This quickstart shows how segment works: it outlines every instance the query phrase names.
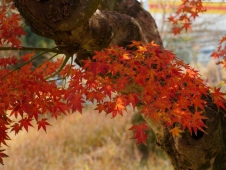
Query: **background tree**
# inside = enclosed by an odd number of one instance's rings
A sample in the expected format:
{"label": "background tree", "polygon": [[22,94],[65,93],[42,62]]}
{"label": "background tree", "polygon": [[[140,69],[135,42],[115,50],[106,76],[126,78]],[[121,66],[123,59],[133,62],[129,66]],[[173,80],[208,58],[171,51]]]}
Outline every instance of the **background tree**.
{"label": "background tree", "polygon": [[[169,156],[175,169],[226,169],[226,163],[225,146],[226,142],[225,133],[225,108],[223,94],[219,89],[215,89],[213,94],[210,94],[209,89],[203,82],[195,70],[175,58],[172,53],[164,49],[154,20],[149,13],[142,8],[139,2],[132,0],[121,1],[97,0],[83,1],[67,0],[57,1],[51,0],[45,1],[13,0],[16,6],[32,30],[39,35],[53,39],[56,43],[57,47],[56,53],[64,53],[66,58],[55,63],[46,63],[37,69],[31,69],[30,64],[19,69],[22,74],[18,75],[18,70],[10,71],[5,66],[13,64],[17,61],[11,58],[2,61],[2,81],[0,86],[2,91],[1,100],[1,143],[5,145],[5,140],[9,139],[6,131],[10,128],[17,133],[23,128],[28,129],[33,119],[38,123],[38,129],[45,128],[49,124],[43,115],[50,111],[53,117],[57,117],[62,113],[67,114],[69,110],[82,112],[82,105],[85,99],[97,104],[97,110],[109,113],[114,117],[130,104],[143,114],[147,124],[136,125],[130,129],[135,131],[133,139],[137,139],[137,143],[145,143],[147,136],[145,132],[150,126],[156,135],[157,143]],[[181,29],[186,29],[191,26],[191,18],[195,18],[198,12],[204,11],[201,1],[189,1],[185,0],[177,12],[177,16],[172,16],[168,19],[177,25],[173,29],[175,34],[180,33]],[[53,76],[53,72],[60,73],[62,77],[71,76],[68,88],[62,89],[57,87],[53,82],[48,82],[49,78]],[[81,65],[83,70],[73,69],[70,65],[66,65],[67,60],[72,57],[75,53],[79,54],[75,61]],[[4,111],[9,109],[13,110],[10,115],[23,117],[18,122],[14,123]],[[14,40],[9,41],[6,36],[0,41],[19,47],[19,42]],[[85,56],[78,53],[89,53],[89,59]],[[102,49],[116,45],[121,47]],[[18,30],[16,36],[20,36],[22,32]],[[84,85],[82,79],[87,80]],[[157,44],[147,43],[153,41]],[[115,91],[115,97],[111,93]],[[2,153],[1,157],[7,156]],[[105,97],[112,100],[105,100]],[[66,99],[66,103],[61,101]],[[3,12],[3,21],[5,16]]]}

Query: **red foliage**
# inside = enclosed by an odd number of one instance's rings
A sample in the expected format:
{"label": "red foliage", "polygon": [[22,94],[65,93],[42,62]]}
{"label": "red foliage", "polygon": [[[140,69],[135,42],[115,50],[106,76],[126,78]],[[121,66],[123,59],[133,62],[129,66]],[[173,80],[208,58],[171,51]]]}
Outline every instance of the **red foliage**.
{"label": "red foliage", "polygon": [[135,125],[128,130],[133,130],[134,132],[134,137],[133,135],[132,139],[136,139],[137,140],[137,144],[141,144],[142,143],[146,145],[146,140],[148,137],[148,136],[145,132],[150,128],[144,123],[143,123],[139,125]]}
{"label": "red foliage", "polygon": [[204,8],[202,0],[182,0],[182,2],[180,6],[177,9],[175,13],[175,15],[171,15],[167,20],[173,24],[173,28],[172,30],[175,35],[181,32],[181,30],[185,29],[186,31],[189,29],[191,29],[191,24],[193,20],[195,20],[199,13],[204,12],[206,11],[205,6]]}
{"label": "red foliage", "polygon": [[37,122],[38,126],[38,131],[41,127],[45,132],[46,130],[46,126],[49,125],[50,125],[47,121],[47,119],[43,119],[45,118],[41,119],[41,120]]}
{"label": "red foliage", "polygon": [[[89,101],[96,104],[96,110],[110,114],[114,117],[118,115],[122,115],[127,106],[139,107],[141,114],[156,121],[161,121],[165,123],[172,133],[173,137],[180,136],[181,131],[187,129],[192,133],[198,130],[204,131],[205,125],[202,121],[206,119],[202,114],[206,104],[202,97],[209,92],[209,88],[202,80],[197,72],[192,68],[176,58],[172,52],[163,49],[156,44],[150,43],[145,45],[139,42],[133,42],[129,47],[136,47],[134,51],[130,51],[120,47],[113,47],[100,51],[96,51],[93,60],[86,60],[83,68],[79,69],[66,65],[59,75],[62,77],[70,76],[70,80],[66,88],[58,87],[54,81],[48,79],[48,77],[58,70],[65,59],[61,59],[54,62],[48,61],[36,69],[30,63],[14,71],[9,68],[19,62],[14,57],[6,58],[0,58],[0,146],[9,140],[8,131],[14,131],[16,135],[24,128],[27,132],[32,125],[37,123],[38,129],[46,130],[46,126],[50,125],[45,115],[51,113],[52,117],[56,118],[62,114],[77,111],[81,113],[85,102]],[[20,19],[18,15],[12,15],[7,18],[3,7],[0,16],[0,47],[4,44],[19,47],[20,43],[18,39],[24,33],[19,25]],[[179,33],[181,29],[189,29],[191,17],[195,18],[198,12],[203,11],[200,0],[194,1],[184,0],[182,6],[178,9],[177,16],[183,24],[183,27],[175,27],[175,33]],[[146,144],[148,126],[145,123],[140,125],[136,125],[131,128],[134,132],[133,138],[136,139],[138,144],[142,143]],[[218,108],[225,109],[223,93],[216,89],[213,95],[213,99]],[[21,58],[26,61],[34,54],[27,54]],[[175,25],[177,21],[175,16],[171,16],[170,19]],[[5,155],[0,149],[0,164]],[[194,112],[189,111],[191,106],[195,108]],[[175,123],[179,124],[181,128],[175,127]],[[184,12],[190,13],[190,16],[184,15]]]}
{"label": "red foliage", "polygon": [[2,3],[0,17],[0,45],[6,44],[10,44],[13,48],[14,46],[19,48],[21,43],[19,39],[22,36],[20,35],[25,35],[24,29],[23,28],[19,23],[21,20],[21,18],[19,14],[10,13],[12,14],[7,13],[7,12],[9,9],[14,7],[13,5],[9,5],[5,6],[3,1]]}
{"label": "red foliage", "polygon": [[[46,132],[46,125],[50,125],[42,115],[50,113],[57,118],[61,113],[66,114],[69,110],[82,112],[83,104],[86,101],[91,101],[97,105],[97,110],[106,112],[114,117],[118,114],[123,115],[123,110],[126,110],[126,106],[132,105],[134,107],[138,105],[142,108],[141,113],[148,117],[165,122],[168,127],[172,127],[176,123],[181,124],[183,129],[187,128],[196,131],[196,129],[202,130],[205,126],[202,120],[206,118],[202,116],[197,116],[189,110],[190,105],[198,110],[204,110],[204,102],[201,95],[206,95],[209,89],[202,81],[197,72],[193,69],[175,58],[174,54],[166,50],[161,49],[160,47],[152,43],[145,45],[138,45],[135,43],[131,45],[138,47],[136,51],[129,51],[119,47],[110,48],[97,53],[93,58],[96,61],[87,60],[83,69],[71,68],[70,73],[71,78],[66,89],[58,88],[54,81],[49,81],[44,78],[56,72],[63,60],[60,60],[54,63],[47,62],[39,68],[34,69],[31,64],[24,66],[19,70],[12,72],[6,67],[2,67],[0,73],[4,78],[0,81],[0,97],[2,121],[3,126],[0,126],[2,134],[0,142],[4,144],[8,138],[7,134],[7,130],[15,131],[16,134],[24,128],[28,131],[29,126],[32,126],[32,122],[36,121],[38,125],[38,129],[43,128]],[[135,130],[134,138],[137,139],[137,143],[145,143],[147,137],[143,131],[147,129],[147,125],[137,125],[131,130]],[[64,67],[61,76],[67,73],[68,67]],[[17,122],[11,122],[12,116],[16,118]],[[11,114],[7,114],[6,110],[11,110]],[[176,136],[179,135],[173,131]]]}
{"label": "red foliage", "polygon": [[220,106],[221,108],[226,109],[225,107],[226,99],[225,101],[225,96],[226,94],[220,91],[220,88],[214,88],[214,92],[212,93],[212,97],[214,101],[214,102],[217,106],[219,110]]}
{"label": "red foliage", "polygon": [[219,60],[218,61],[217,64],[222,64],[225,69],[226,67],[226,44],[225,46],[226,40],[226,36],[224,36],[220,41],[220,43],[217,50],[213,52],[211,56],[215,59]]}

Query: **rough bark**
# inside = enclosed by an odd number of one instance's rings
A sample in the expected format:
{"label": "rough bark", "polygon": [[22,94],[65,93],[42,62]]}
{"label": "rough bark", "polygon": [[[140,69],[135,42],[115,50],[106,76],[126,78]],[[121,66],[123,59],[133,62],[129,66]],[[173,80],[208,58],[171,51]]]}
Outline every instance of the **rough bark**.
{"label": "rough bark", "polygon": [[[87,1],[77,0],[57,0],[59,1],[51,0],[14,0],[15,4],[19,10],[21,14],[25,19],[27,24],[32,27],[32,31],[42,36],[54,39],[59,48],[66,53],[70,54],[70,55],[78,51],[84,50],[89,51],[101,49],[109,46],[110,45],[116,45],[124,46],[128,44],[133,40],[146,42],[152,40],[156,40],[159,44],[161,41],[154,21],[150,15],[140,7],[139,3],[132,1],[128,4],[127,2],[123,3],[129,5],[127,8],[131,6],[135,13],[134,5],[139,8],[141,16],[132,17],[129,15],[123,14],[113,10],[111,11],[105,6],[101,8],[101,0],[91,0]],[[147,25],[143,24],[141,25],[141,23],[146,21]],[[143,29],[149,31],[144,33]],[[150,19],[152,19],[152,23],[149,23]],[[136,17],[141,19],[137,20],[136,21]],[[154,36],[158,35],[158,39]],[[146,35],[153,35],[152,37]],[[119,2],[115,3],[119,5]],[[147,20],[143,18],[147,17]]]}
{"label": "rough bark", "polygon": [[[14,0],[15,4],[23,17],[34,32],[42,36],[54,39],[60,50],[65,53],[71,55],[80,51],[87,51],[98,50],[113,45],[125,46],[133,40],[145,42],[153,41],[161,45],[163,45],[154,20],[150,14],[142,8],[137,0],[57,0]],[[207,127],[206,134],[199,132],[198,135],[192,135],[188,132],[183,133],[183,137],[174,139],[165,125],[160,123],[153,123],[152,119],[145,118],[148,123],[155,133],[158,145],[168,154],[171,159],[172,163],[176,170],[221,170],[226,169],[226,124],[225,111],[217,111],[217,108],[213,104],[210,96],[206,98],[207,103],[204,114],[209,118],[206,122]],[[80,58],[85,57],[81,55]]]}
{"label": "rough bark", "polygon": [[226,124],[225,111],[222,110],[218,111],[217,107],[213,103],[211,96],[204,98],[207,102],[205,109],[204,115],[209,118],[205,123],[208,128],[206,130],[206,134],[200,131],[198,131],[197,135],[193,134],[192,135],[187,131],[183,133],[181,138],[173,138],[168,129],[162,124],[158,124],[154,123],[152,119],[145,119],[152,128],[156,135],[157,145],[161,147],[167,154],[170,158],[175,170],[222,170],[226,169],[226,134],[225,136],[226,128]]}

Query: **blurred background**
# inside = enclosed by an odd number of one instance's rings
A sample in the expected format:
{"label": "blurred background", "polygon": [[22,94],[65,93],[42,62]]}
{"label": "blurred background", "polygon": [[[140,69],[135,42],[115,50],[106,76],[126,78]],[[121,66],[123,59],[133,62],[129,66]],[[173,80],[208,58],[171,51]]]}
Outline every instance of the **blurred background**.
{"label": "blurred background", "polygon": [[221,85],[226,78],[226,74],[225,70],[221,66],[214,64],[219,61],[211,59],[211,53],[216,50],[219,44],[220,39],[225,35],[226,31],[226,2],[223,0],[203,0],[203,6],[208,10],[205,12],[200,14],[192,24],[192,29],[187,32],[182,32],[178,35],[173,35],[171,31],[172,25],[166,20],[169,16],[174,14],[175,11],[182,1],[178,0],[141,0],[143,5],[152,15],[156,21],[163,41],[165,48],[174,52],[177,56],[179,58],[199,70],[202,77],[211,87],[217,86]]}

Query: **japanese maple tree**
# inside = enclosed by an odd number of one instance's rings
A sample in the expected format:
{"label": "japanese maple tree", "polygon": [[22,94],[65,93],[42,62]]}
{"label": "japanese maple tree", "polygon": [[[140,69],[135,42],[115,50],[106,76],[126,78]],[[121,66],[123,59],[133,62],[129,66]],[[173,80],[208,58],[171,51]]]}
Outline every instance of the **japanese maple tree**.
{"label": "japanese maple tree", "polygon": [[[67,18],[71,13],[72,19],[75,11],[70,10],[70,6],[76,6],[76,2],[59,1],[49,9],[48,20],[54,26],[42,25],[43,17],[38,22],[35,15],[42,17],[44,8],[40,9],[43,4],[49,6],[53,1],[24,2],[19,0],[13,0],[28,24],[37,33],[55,40],[57,47],[53,49],[49,49],[45,52],[53,50],[56,54],[64,53],[63,59],[58,59],[54,62],[49,60],[37,67],[32,66],[31,60],[40,57],[33,52],[20,57],[10,56],[4,56],[0,58],[0,145],[7,145],[7,140],[11,140],[7,134],[12,131],[16,134],[24,129],[28,131],[35,123],[39,129],[46,130],[49,125],[46,115],[48,114],[56,118],[62,114],[66,115],[76,111],[82,112],[85,102],[89,101],[96,105],[96,110],[110,114],[114,117],[121,115],[128,105],[138,109],[148,123],[137,124],[129,129],[134,131],[134,137],[138,144],[146,142],[147,136],[146,132],[151,126],[156,134],[159,145],[168,152],[173,155],[172,162],[176,169],[197,169],[201,166],[213,166],[208,159],[198,164],[194,163],[192,158],[184,156],[184,153],[177,151],[172,143],[180,142],[184,140],[190,140],[200,132],[204,134],[209,132],[205,129],[213,127],[208,122],[210,114],[213,109],[215,114],[225,113],[225,94],[217,87],[211,92],[209,88],[201,78],[198,72],[188,65],[177,59],[173,53],[163,48],[158,32],[154,32],[149,38],[147,34],[137,35],[145,28],[137,26],[135,21],[129,17],[130,15],[139,21],[139,16],[132,13],[133,7],[139,10],[150,17],[139,5],[138,1],[127,2],[117,1],[120,5],[106,1],[91,1],[81,5],[90,7],[85,17],[81,17],[78,23],[74,25],[68,21],[68,25],[64,25],[60,22],[62,18]],[[23,50],[22,45],[19,38],[25,33],[21,24],[21,17],[17,14],[7,12],[15,6],[12,2],[4,0],[1,4],[0,23],[0,49],[6,46]],[[173,24],[173,34],[179,34],[182,29],[188,30],[192,26],[191,21],[197,17],[199,13],[205,11],[201,0],[183,0],[175,15],[168,18]],[[56,74],[63,79],[70,77],[67,87],[57,86],[55,76]],[[86,35],[90,41],[85,44],[86,38],[82,41],[78,41],[83,30],[91,30],[92,26],[96,28]],[[118,17],[123,31],[123,36],[118,35],[114,38],[118,28],[113,16]],[[81,66],[78,70],[74,65],[66,63],[76,53],[78,54],[75,61]],[[224,37],[221,41],[218,51],[212,55],[216,58],[222,55]],[[41,13],[33,12],[32,3],[36,4]],[[7,156],[1,149],[0,162],[3,163],[3,158]],[[61,14],[59,4],[67,6]],[[53,18],[55,9],[59,9],[57,18]],[[120,11],[130,5],[131,11]],[[225,149],[225,136],[222,140],[222,148]],[[92,57],[80,57],[90,52]],[[209,154],[211,158],[218,153],[214,151]],[[219,155],[225,159],[225,154],[219,151]],[[225,119],[220,116],[219,120],[222,124]],[[103,23],[105,24],[102,31],[98,31]],[[126,33],[125,28],[129,29],[133,33]],[[25,9],[30,9],[31,13],[27,14]],[[112,21],[109,27],[106,19]],[[185,160],[190,163],[182,165]],[[97,17],[107,17],[101,20]],[[108,33],[113,29],[114,33]],[[126,41],[119,39],[124,37]],[[87,24],[87,17],[90,21]],[[196,154],[195,159],[200,155]],[[122,12],[124,16],[119,16]],[[82,10],[78,7],[77,11]],[[193,155],[189,152],[188,156]],[[155,24],[151,19],[153,26]]]}

